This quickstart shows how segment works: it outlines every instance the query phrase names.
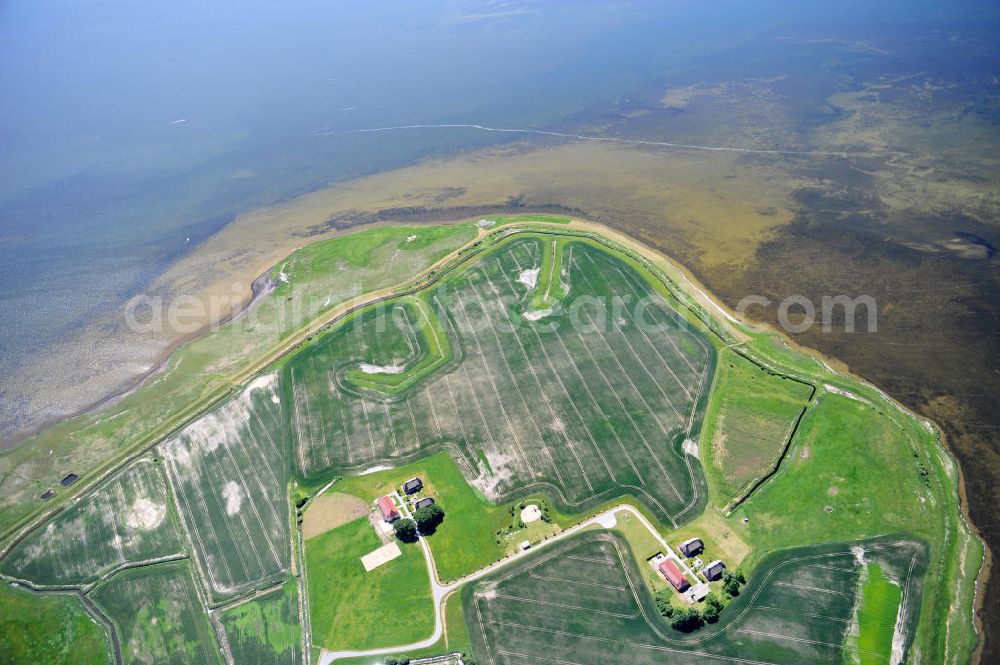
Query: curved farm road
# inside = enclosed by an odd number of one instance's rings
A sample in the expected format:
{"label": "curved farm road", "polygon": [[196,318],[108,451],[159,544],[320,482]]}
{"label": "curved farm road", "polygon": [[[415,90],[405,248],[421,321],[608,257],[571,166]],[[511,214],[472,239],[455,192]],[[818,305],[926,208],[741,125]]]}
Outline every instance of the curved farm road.
{"label": "curved farm road", "polygon": [[339,659],[384,655],[432,647],[441,639],[444,631],[443,613],[445,599],[464,584],[475,581],[543,548],[593,526],[597,526],[610,529],[617,525],[616,513],[624,511],[636,517],[662,546],[668,558],[673,559],[684,572],[690,576],[694,575],[661,535],[643,515],[631,505],[619,504],[580,523],[563,531],[552,538],[533,545],[531,549],[519,552],[467,576],[446,584],[441,584],[438,577],[432,553],[425,539],[421,536],[420,541],[430,576],[435,616],[435,626],[431,636],[421,641],[403,645],[368,650],[344,651],[332,651],[322,650],[318,665],[328,665]]}

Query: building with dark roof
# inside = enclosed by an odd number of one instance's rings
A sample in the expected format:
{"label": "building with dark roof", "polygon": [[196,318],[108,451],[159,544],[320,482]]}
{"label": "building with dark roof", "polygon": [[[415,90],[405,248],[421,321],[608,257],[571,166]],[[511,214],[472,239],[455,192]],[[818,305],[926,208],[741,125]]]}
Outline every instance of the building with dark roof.
{"label": "building with dark roof", "polygon": [[725,564],[719,560],[712,561],[704,569],[705,576],[710,582],[721,578],[722,574],[725,569]]}
{"label": "building with dark roof", "polygon": [[388,522],[392,522],[400,518],[400,515],[395,506],[391,498],[387,496],[384,496],[378,499],[377,504],[384,520]]}
{"label": "building with dark roof", "polygon": [[418,510],[435,504],[435,500],[431,497],[424,497],[416,502],[413,509]]}
{"label": "building with dark roof", "polygon": [[419,477],[415,477],[407,481],[403,485],[403,490],[406,495],[411,495],[416,493],[423,489],[423,483]]}
{"label": "building with dark roof", "polygon": [[659,566],[659,570],[675,589],[679,592],[683,592],[689,588],[690,584],[673,561],[668,559],[662,562]]}
{"label": "building with dark roof", "polygon": [[704,548],[704,544],[700,538],[692,538],[680,544],[679,548],[680,552],[686,557],[691,557],[700,553]]}
{"label": "building with dark roof", "polygon": [[79,478],[78,474],[70,473],[61,480],[62,487],[67,487],[71,485],[76,482]]}
{"label": "building with dark roof", "polygon": [[50,488],[42,494],[40,496],[41,499],[47,501],[51,499],[56,495],[55,490]]}

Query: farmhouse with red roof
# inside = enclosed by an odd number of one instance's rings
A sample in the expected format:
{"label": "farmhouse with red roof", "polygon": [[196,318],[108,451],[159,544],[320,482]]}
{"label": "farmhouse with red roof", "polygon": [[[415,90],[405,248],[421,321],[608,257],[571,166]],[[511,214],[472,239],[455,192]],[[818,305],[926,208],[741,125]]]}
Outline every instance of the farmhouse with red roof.
{"label": "farmhouse with red roof", "polygon": [[668,559],[662,562],[659,566],[659,570],[664,576],[678,592],[683,592],[689,588],[690,584],[673,561]]}
{"label": "farmhouse with red roof", "polygon": [[377,504],[383,518],[387,522],[392,522],[400,518],[400,515],[395,506],[392,500],[389,496],[384,496],[378,499]]}

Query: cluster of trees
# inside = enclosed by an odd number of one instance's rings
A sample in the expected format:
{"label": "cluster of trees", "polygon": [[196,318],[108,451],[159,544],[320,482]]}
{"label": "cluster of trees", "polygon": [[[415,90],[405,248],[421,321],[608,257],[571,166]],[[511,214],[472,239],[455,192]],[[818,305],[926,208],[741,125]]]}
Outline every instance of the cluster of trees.
{"label": "cluster of trees", "polygon": [[746,583],[746,579],[741,569],[737,568],[735,572],[724,570],[722,577],[724,593],[730,598],[738,596],[740,592],[740,587]]}
{"label": "cluster of trees", "polygon": [[435,504],[416,510],[413,514],[413,519],[397,519],[393,524],[395,536],[401,541],[407,543],[415,542],[419,535],[429,536],[434,533],[443,520],[445,514],[442,508]]}
{"label": "cluster of trees", "polygon": [[[676,608],[669,603],[673,590],[667,589],[656,593],[655,598],[656,606],[661,615],[669,622],[672,628],[681,632],[691,632],[701,627],[706,623],[716,623],[725,604],[715,592],[711,592],[706,596],[704,609],[700,612],[692,607],[686,607]],[[735,572],[723,571],[723,596],[726,602],[739,595],[741,586],[746,583],[745,576],[739,568]]]}
{"label": "cluster of trees", "polygon": [[706,598],[706,604],[704,612],[700,612],[696,609],[687,607],[674,608],[669,602],[670,590],[665,590],[656,594],[655,598],[658,611],[663,617],[667,619],[672,628],[681,632],[691,632],[699,628],[705,623],[716,623],[723,607],[723,603],[714,592],[709,594]]}

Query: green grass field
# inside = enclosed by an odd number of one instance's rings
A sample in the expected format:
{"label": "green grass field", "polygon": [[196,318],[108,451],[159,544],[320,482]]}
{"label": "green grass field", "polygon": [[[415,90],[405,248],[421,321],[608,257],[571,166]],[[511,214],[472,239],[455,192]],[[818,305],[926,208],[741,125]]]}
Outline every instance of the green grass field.
{"label": "green grass field", "polygon": [[385,655],[349,658],[336,661],[341,665],[383,665],[387,658],[394,657],[400,660],[436,657],[448,653],[456,653],[468,654],[469,658],[466,662],[473,662],[472,647],[463,611],[462,594],[457,592],[450,595],[445,602],[445,633],[442,639],[434,645],[423,649],[399,652]]}
{"label": "green grass field", "polygon": [[861,602],[857,612],[859,631],[856,643],[861,665],[877,665],[890,659],[895,625],[903,591],[901,587],[889,580],[878,563],[869,563],[867,567],[867,578],[863,582]]}
{"label": "green grass field", "polygon": [[542,252],[541,263],[534,292],[530,302],[532,309],[541,310],[553,307],[563,295],[562,281],[564,278],[562,270],[563,251],[566,241],[554,237],[550,240],[546,238],[542,243]]}
{"label": "green grass field", "polygon": [[295,665],[301,662],[301,638],[298,620],[296,584],[290,581],[278,590],[219,613],[219,617],[235,662],[241,665]]}
{"label": "green grass field", "polygon": [[429,580],[425,562],[419,544],[400,545],[404,555],[366,574],[359,558],[382,545],[367,518],[359,518],[307,541],[305,553],[311,625],[314,643],[328,649],[368,649],[410,643],[427,637],[433,632],[434,622]]}
{"label": "green grass field", "polygon": [[0,664],[17,665],[24,663],[72,663],[76,665],[108,665],[111,661],[103,628],[96,624],[87,614],[80,600],[72,595],[48,595],[43,597],[0,583]]}
{"label": "green grass field", "polygon": [[704,453],[706,472],[713,485],[717,504],[724,506],[729,502],[741,498],[757,480],[772,469],[783,451],[796,421],[807,405],[812,386],[770,373],[729,348],[720,353],[717,373],[702,432],[701,449]]}
{"label": "green grass field", "polygon": [[[272,272],[272,278],[279,283],[279,296],[291,289],[291,284],[301,281],[322,279],[345,264],[354,269],[370,267],[374,263],[381,267],[391,262],[385,260],[386,249],[392,249],[392,256],[399,256],[396,252],[420,255],[429,249],[430,253],[419,258],[432,263],[447,254],[454,246],[456,240],[468,241],[475,236],[475,227],[470,224],[443,226],[384,226],[310,244],[298,250],[285,261],[278,264]],[[287,283],[281,277],[283,271],[289,278]]]}
{"label": "green grass field", "polygon": [[[788,464],[734,513],[734,527],[759,552],[809,542],[828,540],[850,541],[904,530],[930,539],[941,527],[942,516],[933,503],[934,492],[921,474],[920,459],[915,456],[915,442],[907,432],[866,404],[828,392],[806,413],[789,454]],[[749,524],[742,525],[740,518],[749,517]]]}
{"label": "green grass field", "polygon": [[221,662],[213,633],[206,614],[197,597],[192,576],[187,562],[161,564],[127,571],[118,575],[92,592],[91,597],[116,624],[120,635],[122,652],[126,663],[152,665],[203,663],[207,665]]}
{"label": "green grass field", "polygon": [[572,220],[568,217],[557,215],[535,214],[524,214],[511,216],[503,215],[499,215],[489,216],[487,219],[494,221],[496,226],[516,223],[535,222],[539,222],[547,224],[569,224]]}

